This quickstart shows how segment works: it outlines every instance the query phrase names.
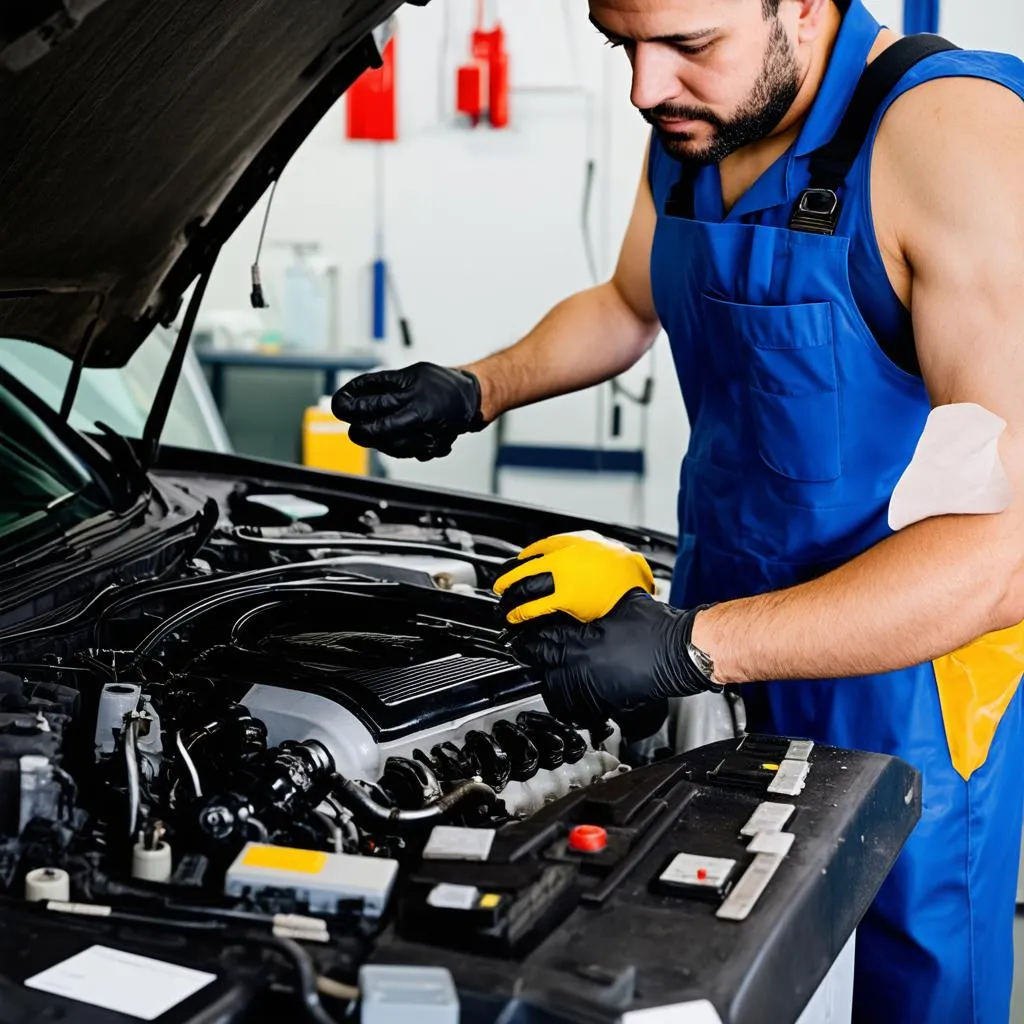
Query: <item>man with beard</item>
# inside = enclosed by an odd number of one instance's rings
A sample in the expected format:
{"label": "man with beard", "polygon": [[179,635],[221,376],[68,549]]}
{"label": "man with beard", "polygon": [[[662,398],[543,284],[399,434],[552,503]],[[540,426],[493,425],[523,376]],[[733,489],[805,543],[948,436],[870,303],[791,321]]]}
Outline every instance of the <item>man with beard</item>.
{"label": "man with beard", "polygon": [[692,427],[679,498],[680,552],[669,605],[652,600],[649,569],[640,557],[592,538],[561,536],[528,548],[497,584],[518,656],[542,675],[552,710],[582,725],[726,685],[741,685],[753,728],[903,757],[923,773],[923,818],[859,930],[854,1018],[896,1024],[995,1024],[1008,1018],[1013,963],[1012,926],[1021,826],[1022,706],[1018,688],[1024,661],[1024,232],[1024,68],[1013,57],[957,51],[932,39],[897,40],[856,0],[589,0],[592,23],[633,65],[632,101],[654,129],[634,211],[612,281],[565,300],[518,344],[465,368],[422,365],[360,377],[336,395],[334,408],[357,442],[394,455],[427,459],[447,454],[459,433],[481,429],[506,410],[610,379],[635,363],[665,328]]}

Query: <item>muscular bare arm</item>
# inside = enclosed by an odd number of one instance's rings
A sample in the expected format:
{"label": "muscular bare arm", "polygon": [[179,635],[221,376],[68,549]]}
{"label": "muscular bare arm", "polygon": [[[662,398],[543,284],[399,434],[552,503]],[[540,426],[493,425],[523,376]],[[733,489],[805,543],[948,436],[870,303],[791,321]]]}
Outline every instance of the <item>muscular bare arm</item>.
{"label": "muscular bare arm", "polygon": [[723,682],[844,677],[896,670],[942,656],[987,633],[1024,622],[1024,287],[1024,178],[1024,103],[995,83],[951,78],[923,85],[898,100],[884,120],[876,145],[874,210],[883,248],[899,254],[906,281],[893,283],[909,297],[923,377],[935,406],[973,401],[998,414],[1009,424],[1001,443],[1001,458],[1015,494],[1010,509],[997,515],[940,517],[919,523],[892,537],[835,572],[793,589],[716,606],[698,616],[692,638],[715,657],[716,671]]}
{"label": "muscular bare arm", "polygon": [[638,188],[635,205],[612,280],[574,295],[556,306],[529,334],[513,346],[465,367],[481,381],[484,417],[489,421],[510,409],[594,385],[620,374],[643,356],[657,336],[659,325],[652,298],[649,265],[656,215],[645,172]]}

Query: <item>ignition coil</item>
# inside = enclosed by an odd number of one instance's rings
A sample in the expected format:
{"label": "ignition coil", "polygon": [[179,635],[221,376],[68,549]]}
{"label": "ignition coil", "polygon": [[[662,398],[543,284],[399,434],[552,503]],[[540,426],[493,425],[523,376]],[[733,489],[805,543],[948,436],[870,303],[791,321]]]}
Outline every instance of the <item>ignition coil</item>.
{"label": "ignition coil", "polygon": [[384,770],[379,782],[383,789],[398,807],[408,810],[414,810],[426,807],[438,801],[443,794],[439,780],[431,768],[420,761],[402,757],[391,756],[385,763]]}

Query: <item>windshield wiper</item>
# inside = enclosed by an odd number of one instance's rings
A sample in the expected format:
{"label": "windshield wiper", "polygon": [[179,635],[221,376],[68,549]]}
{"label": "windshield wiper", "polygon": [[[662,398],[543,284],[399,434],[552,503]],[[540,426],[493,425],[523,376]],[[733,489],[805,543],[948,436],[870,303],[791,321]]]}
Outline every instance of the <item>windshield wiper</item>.
{"label": "windshield wiper", "polygon": [[113,472],[108,475],[108,483],[112,483],[113,497],[119,500],[118,507],[123,510],[137,503],[140,498],[153,496],[154,490],[152,482],[128,439],[104,423],[98,422],[94,424],[100,435],[99,441],[111,460]]}
{"label": "windshield wiper", "polygon": [[65,566],[69,558],[76,555],[80,558],[84,555],[83,551],[75,549],[73,545],[63,536],[58,536],[41,546],[33,547],[30,551],[19,557],[4,561],[2,565],[5,576],[20,571],[37,562],[54,559],[60,556]]}

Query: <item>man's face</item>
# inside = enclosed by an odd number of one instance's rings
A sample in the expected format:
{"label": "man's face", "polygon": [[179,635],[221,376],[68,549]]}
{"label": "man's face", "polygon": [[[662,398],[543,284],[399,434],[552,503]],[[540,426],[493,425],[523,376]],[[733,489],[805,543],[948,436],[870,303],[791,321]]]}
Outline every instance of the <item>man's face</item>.
{"label": "man's face", "polygon": [[[623,47],[633,67],[632,102],[656,131],[667,152],[679,160],[715,164],[738,149],[771,135],[787,113],[798,93],[802,73],[785,22],[776,14],[765,15],[761,0],[590,0],[591,19],[612,45]],[[780,14],[787,13],[787,0],[782,0]]]}

